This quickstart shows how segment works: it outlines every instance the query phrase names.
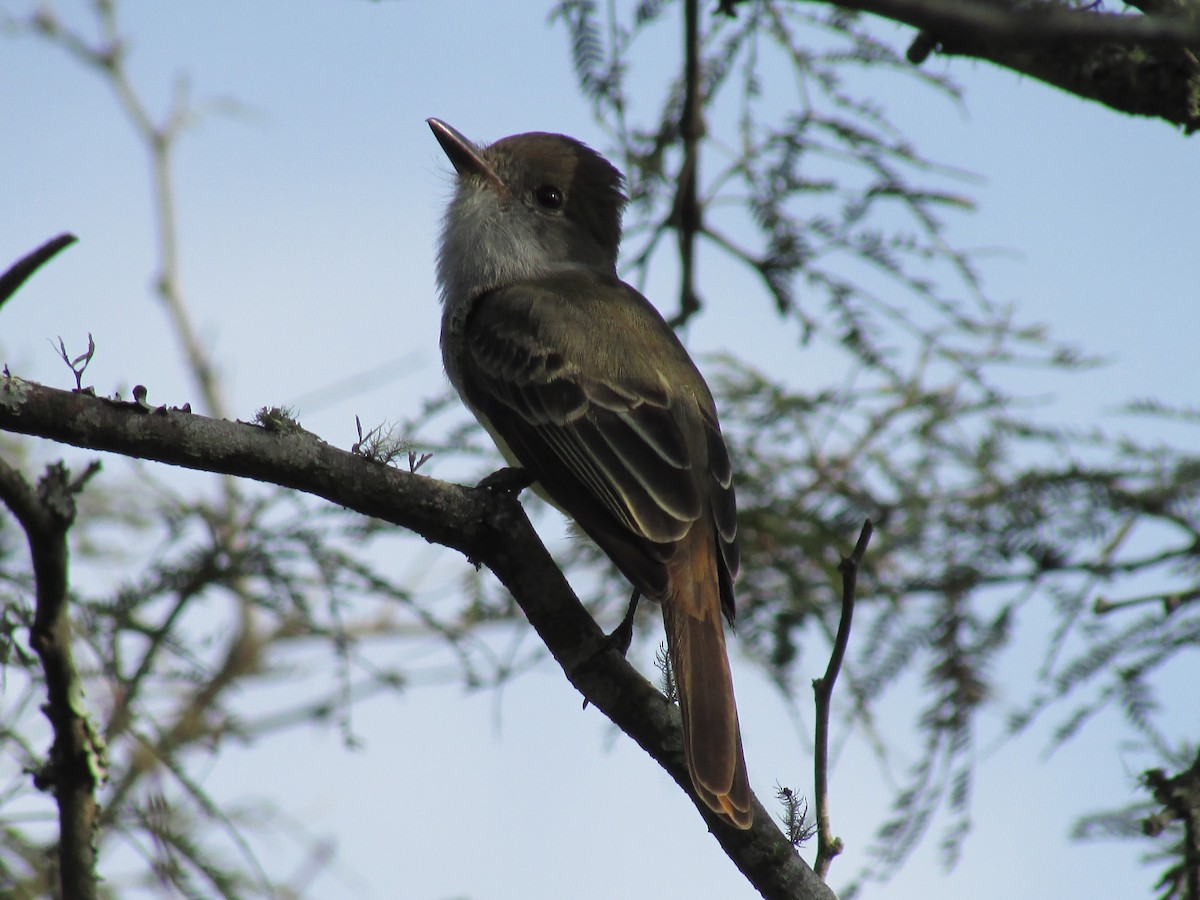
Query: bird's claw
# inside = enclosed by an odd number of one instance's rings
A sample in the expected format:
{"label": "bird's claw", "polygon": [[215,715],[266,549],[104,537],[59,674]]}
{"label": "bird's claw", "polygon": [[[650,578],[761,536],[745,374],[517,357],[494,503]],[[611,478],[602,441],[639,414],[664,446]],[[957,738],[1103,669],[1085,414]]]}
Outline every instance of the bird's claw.
{"label": "bird's claw", "polygon": [[[600,640],[595,651],[589,656],[587,662],[590,663],[609,650],[615,650],[625,659],[632,642],[635,613],[641,596],[639,591],[635,590],[632,595],[625,616],[615,629]],[[589,703],[585,697],[583,704],[585,709]]]}

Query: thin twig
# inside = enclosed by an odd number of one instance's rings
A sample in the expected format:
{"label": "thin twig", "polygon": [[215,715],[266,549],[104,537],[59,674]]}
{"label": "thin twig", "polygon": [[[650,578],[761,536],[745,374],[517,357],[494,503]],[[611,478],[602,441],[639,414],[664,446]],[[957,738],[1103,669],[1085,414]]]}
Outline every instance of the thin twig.
{"label": "thin twig", "polygon": [[684,152],[671,221],[678,234],[681,272],[680,309],[670,323],[678,328],[702,307],[695,288],[695,241],[703,226],[703,215],[698,196],[700,142],[704,134],[699,8],[698,0],[686,0],[684,39],[685,62],[684,73],[684,99],[680,122],[680,131]]}
{"label": "thin twig", "polygon": [[816,714],[814,764],[814,788],[817,824],[818,852],[813,871],[821,878],[825,878],[833,858],[840,854],[843,848],[842,840],[833,836],[830,824],[828,797],[828,764],[829,728],[832,694],[847,649],[851,627],[858,570],[873,532],[873,524],[869,518],[864,523],[854,550],[850,556],[842,559],[839,568],[842,578],[842,610],[839,624],[829,662],[824,676],[813,681]]}
{"label": "thin twig", "polygon": [[151,164],[151,180],[158,254],[155,290],[167,314],[168,320],[180,343],[191,375],[200,391],[203,405],[214,417],[227,418],[228,413],[215,364],[208,355],[182,295],[172,169],[172,158],[176,136],[195,119],[185,80],[178,81],[166,114],[157,122],[131,80],[127,67],[128,42],[122,37],[115,4],[108,0],[93,0],[91,6],[101,32],[101,39],[91,42],[65,25],[50,6],[41,10],[28,22],[30,30],[63,49],[99,74],[113,92],[128,121],[147,150]]}
{"label": "thin twig", "polygon": [[1160,592],[1115,600],[1103,596],[1097,597],[1092,608],[1095,615],[1103,615],[1145,605],[1161,605],[1164,614],[1169,615],[1184,605],[1200,599],[1200,588],[1191,590],[1166,593]]}
{"label": "thin twig", "polygon": [[97,3],[95,9],[106,37],[105,47],[83,56],[101,71],[150,157],[156,235],[158,242],[158,271],[155,278],[155,289],[184,352],[190,374],[200,391],[202,401],[209,414],[219,418],[228,418],[228,412],[216,368],[205,347],[182,294],[172,168],[175,140],[184,127],[194,121],[186,81],[177,80],[167,111],[157,123],[130,79],[123,52],[112,52],[111,48],[125,48],[115,10],[111,3]]}

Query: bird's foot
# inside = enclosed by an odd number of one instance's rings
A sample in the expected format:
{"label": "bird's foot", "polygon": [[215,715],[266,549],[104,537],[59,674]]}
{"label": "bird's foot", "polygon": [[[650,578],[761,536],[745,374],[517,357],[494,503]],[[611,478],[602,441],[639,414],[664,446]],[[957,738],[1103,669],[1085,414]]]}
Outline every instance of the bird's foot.
{"label": "bird's foot", "polygon": [[603,652],[609,649],[615,649],[622,657],[626,657],[632,641],[635,615],[641,595],[636,588],[631,596],[627,610],[622,620],[614,630],[603,639],[599,652]]}
{"label": "bird's foot", "polygon": [[[610,650],[615,650],[625,659],[632,641],[634,620],[637,607],[641,596],[639,591],[635,589],[630,599],[626,613],[619,625],[610,633],[601,639],[596,649],[587,659],[586,664],[592,663],[600,656]],[[586,698],[583,702],[583,707],[587,708],[588,702]]]}

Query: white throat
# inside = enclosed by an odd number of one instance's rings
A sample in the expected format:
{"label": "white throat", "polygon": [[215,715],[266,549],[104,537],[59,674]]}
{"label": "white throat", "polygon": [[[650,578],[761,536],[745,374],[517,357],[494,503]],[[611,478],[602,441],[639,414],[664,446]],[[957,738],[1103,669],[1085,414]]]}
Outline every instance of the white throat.
{"label": "white throat", "polygon": [[542,276],[558,268],[548,249],[539,238],[535,215],[510,196],[502,196],[489,186],[461,182],[444,218],[437,263],[437,275],[443,304],[448,308],[469,301],[490,289]]}

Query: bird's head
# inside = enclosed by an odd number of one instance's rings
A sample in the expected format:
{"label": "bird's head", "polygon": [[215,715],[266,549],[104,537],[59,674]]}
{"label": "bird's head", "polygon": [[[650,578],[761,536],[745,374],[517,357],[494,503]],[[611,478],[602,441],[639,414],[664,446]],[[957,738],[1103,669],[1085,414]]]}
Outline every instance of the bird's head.
{"label": "bird's head", "polygon": [[491,288],[572,268],[582,268],[614,275],[625,200],[622,174],[603,157],[580,142],[564,135],[535,132],[509,136],[482,148],[442,121],[433,117],[427,121],[457,172],[456,191],[445,218],[437,268],[444,298],[476,295]]}

